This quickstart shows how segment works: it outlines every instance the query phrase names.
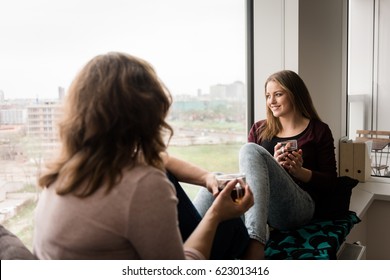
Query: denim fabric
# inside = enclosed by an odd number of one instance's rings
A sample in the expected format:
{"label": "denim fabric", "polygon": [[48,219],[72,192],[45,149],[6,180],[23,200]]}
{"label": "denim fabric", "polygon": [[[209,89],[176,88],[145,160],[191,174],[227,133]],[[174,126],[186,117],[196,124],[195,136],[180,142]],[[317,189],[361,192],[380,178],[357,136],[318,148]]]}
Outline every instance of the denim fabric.
{"label": "denim fabric", "polygon": [[313,217],[315,205],[310,195],[299,187],[290,176],[286,170],[275,160],[271,154],[260,145],[253,143],[247,143],[240,150],[239,160],[240,172],[245,173],[247,183],[253,192],[255,204],[245,213],[245,222],[250,237],[259,241],[265,244],[267,237],[267,222],[272,228],[283,229],[291,229],[302,225],[310,221]]}
{"label": "denim fabric", "polygon": [[[243,218],[250,238],[257,240],[264,244],[266,243],[268,236],[268,225],[274,228],[281,229],[291,229],[309,222],[313,217],[315,205],[310,195],[299,187],[290,176],[286,170],[277,162],[269,152],[259,145],[254,143],[248,143],[242,146],[239,156],[239,172],[246,174],[246,181],[253,193],[254,197],[254,204],[245,214]],[[206,190],[200,190],[193,203],[202,216],[212,202],[213,198],[211,194]]]}
{"label": "denim fabric", "polygon": [[[243,221],[239,218],[234,219],[222,222],[218,227],[215,236],[211,252],[210,259],[235,259],[239,258],[247,246],[249,241],[249,236]],[[200,222],[204,214],[202,215],[198,212],[194,205],[181,186],[174,175],[168,172],[167,171],[167,176],[174,186],[176,190],[176,194],[178,199],[178,212],[179,228],[182,236],[183,242],[191,235]],[[204,188],[199,188],[202,190],[208,191]],[[208,205],[210,206],[213,201]]]}

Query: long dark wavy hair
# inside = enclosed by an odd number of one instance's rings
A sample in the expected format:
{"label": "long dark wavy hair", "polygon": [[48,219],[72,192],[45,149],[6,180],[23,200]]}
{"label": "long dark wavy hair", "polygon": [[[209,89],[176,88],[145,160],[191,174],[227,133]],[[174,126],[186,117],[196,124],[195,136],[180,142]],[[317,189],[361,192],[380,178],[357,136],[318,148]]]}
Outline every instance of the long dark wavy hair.
{"label": "long dark wavy hair", "polygon": [[88,62],[73,81],[67,95],[67,101],[64,108],[63,118],[59,124],[59,132],[62,145],[59,157],[47,166],[47,170],[39,178],[39,186],[48,187],[57,180],[61,178],[61,184],[56,185],[56,192],[61,195],[72,193],[80,197],[85,197],[91,195],[104,184],[109,192],[122,177],[123,169],[132,167],[138,164],[151,165],[164,171],[164,167],[160,154],[166,150],[166,145],[173,133],[172,128],[165,120],[172,102],[170,93],[157,76],[151,65],[142,59],[124,53],[112,52],[97,56]]}
{"label": "long dark wavy hair", "polygon": [[[294,110],[300,112],[305,117],[309,119],[321,120],[314,106],[308,89],[301,77],[293,71],[289,70],[283,70],[270,75],[267,79],[265,83],[265,94],[266,92],[267,84],[271,81],[277,82],[286,92],[293,106]],[[258,128],[257,134],[259,135],[259,142],[262,139],[270,140],[280,132],[282,128],[279,118],[275,117],[274,116],[270,108],[266,107],[266,111],[267,119],[264,126]]]}

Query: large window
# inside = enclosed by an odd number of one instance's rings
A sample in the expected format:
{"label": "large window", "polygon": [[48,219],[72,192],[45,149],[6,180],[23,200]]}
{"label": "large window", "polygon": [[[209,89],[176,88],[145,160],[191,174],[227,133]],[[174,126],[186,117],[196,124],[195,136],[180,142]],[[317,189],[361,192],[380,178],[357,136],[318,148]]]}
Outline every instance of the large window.
{"label": "large window", "polygon": [[[59,117],[62,100],[71,81],[82,65],[95,55],[111,51],[122,51],[144,58],[152,64],[160,77],[170,90],[175,100],[168,120],[176,131],[169,148],[170,152],[213,171],[232,172],[237,171],[238,149],[246,140],[246,98],[247,94],[246,77],[246,9],[245,0],[195,0],[191,1],[173,0],[98,0],[78,1],[23,0],[19,1],[1,1],[0,9],[0,102],[0,222],[23,239],[27,244],[31,244],[33,221],[32,211],[39,196],[39,191],[36,185],[36,177],[46,157],[57,150],[55,120]],[[186,186],[191,197],[196,190],[191,186]]]}
{"label": "large window", "polygon": [[[357,130],[390,131],[390,113],[388,109],[388,104],[390,104],[390,80],[388,79],[390,72],[390,56],[389,52],[390,38],[388,35],[388,27],[390,23],[390,0],[353,0],[349,2],[349,26],[348,51],[349,55],[348,60],[348,84],[349,126],[349,138],[355,139]],[[381,173],[375,173],[383,177],[390,177],[389,166],[390,162],[389,159],[388,148],[373,157],[374,164],[383,166]]]}

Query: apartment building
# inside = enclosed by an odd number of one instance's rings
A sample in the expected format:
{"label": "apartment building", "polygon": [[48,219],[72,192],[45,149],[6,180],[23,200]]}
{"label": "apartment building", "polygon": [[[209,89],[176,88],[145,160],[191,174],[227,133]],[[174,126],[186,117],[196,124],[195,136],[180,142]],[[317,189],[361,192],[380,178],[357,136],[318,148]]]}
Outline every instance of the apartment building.
{"label": "apartment building", "polygon": [[58,120],[61,115],[61,101],[44,101],[46,102],[29,105],[27,107],[27,115],[26,132],[28,137],[35,140],[36,144],[43,147],[48,150],[51,150],[58,147],[58,132],[56,124]]}

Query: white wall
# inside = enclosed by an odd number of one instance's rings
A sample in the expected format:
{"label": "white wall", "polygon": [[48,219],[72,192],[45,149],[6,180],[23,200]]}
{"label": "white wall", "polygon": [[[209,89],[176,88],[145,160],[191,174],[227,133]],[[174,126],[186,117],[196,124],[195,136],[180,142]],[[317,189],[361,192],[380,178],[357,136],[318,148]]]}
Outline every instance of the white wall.
{"label": "white wall", "polygon": [[375,200],[368,210],[367,217],[367,255],[367,259],[379,259],[390,260],[390,226],[389,221],[390,205],[389,201]]}
{"label": "white wall", "polygon": [[254,49],[254,57],[255,71],[254,75],[255,83],[255,120],[264,119],[266,115],[265,106],[264,85],[265,81],[270,74],[283,69],[288,69],[298,72],[298,66],[298,0],[254,0]]}
{"label": "white wall", "polygon": [[[349,132],[350,138],[354,138],[357,129],[390,130],[390,112],[387,107],[390,102],[390,81],[388,78],[390,71],[390,40],[388,28],[390,24],[390,0],[354,0],[350,2],[349,24],[350,22],[349,38],[350,42],[348,51],[349,53],[349,93],[348,91],[349,99],[353,101],[350,105],[349,119],[350,123]],[[358,99],[365,102],[363,110],[359,109],[360,105]]]}
{"label": "white wall", "polygon": [[390,131],[390,112],[388,109],[390,102],[390,81],[389,77],[390,73],[390,38],[389,34],[390,18],[390,0],[379,0],[379,12],[378,49],[378,96],[377,105],[378,103],[377,128],[379,130],[385,130]]}
{"label": "white wall", "polygon": [[363,129],[368,129],[371,125],[372,120],[371,115],[372,111],[371,106],[367,106],[372,103],[373,87],[373,61],[374,11],[374,0],[356,0],[350,1],[349,8],[349,23],[350,27],[348,35],[349,39],[348,54],[349,69],[348,74],[348,87],[349,115],[348,119],[349,123],[349,130],[348,132],[349,138],[354,139],[356,136],[356,130]]}
{"label": "white wall", "polygon": [[346,125],[345,109],[346,107],[346,84],[347,40],[346,35],[347,21],[347,11],[346,1],[334,0],[320,1],[322,0],[300,0],[299,11],[299,73],[306,83],[312,95],[314,103],[317,109],[319,114],[323,119],[331,128],[336,142],[345,133]]}
{"label": "white wall", "polygon": [[364,215],[360,216],[361,222],[355,225],[346,239],[346,243],[352,243],[359,241],[364,246],[366,246],[365,258],[369,260],[377,260],[381,259],[386,260],[390,260],[390,224],[388,223],[390,210],[390,202],[386,200],[375,199],[369,207]]}

